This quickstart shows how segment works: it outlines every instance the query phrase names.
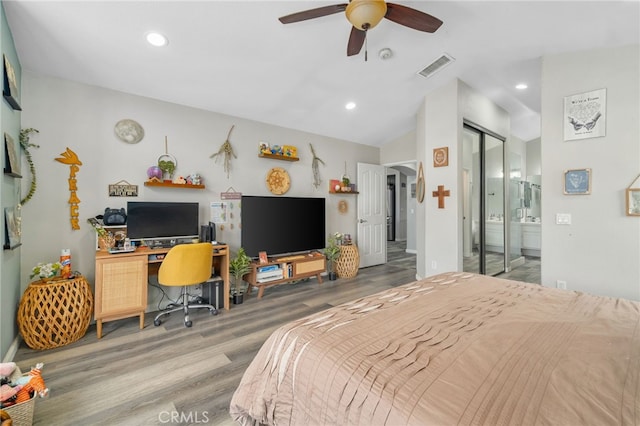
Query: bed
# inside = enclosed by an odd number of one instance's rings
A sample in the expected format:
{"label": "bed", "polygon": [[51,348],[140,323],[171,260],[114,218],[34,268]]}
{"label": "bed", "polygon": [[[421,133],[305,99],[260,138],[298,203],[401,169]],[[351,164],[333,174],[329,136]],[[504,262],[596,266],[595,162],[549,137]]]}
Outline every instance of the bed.
{"label": "bed", "polygon": [[242,425],[302,425],[307,424],[338,425],[534,425],[640,425],[640,302],[602,297],[467,273],[446,273],[359,299],[295,321],[279,328],[266,341],[246,371],[231,401],[230,414]]}

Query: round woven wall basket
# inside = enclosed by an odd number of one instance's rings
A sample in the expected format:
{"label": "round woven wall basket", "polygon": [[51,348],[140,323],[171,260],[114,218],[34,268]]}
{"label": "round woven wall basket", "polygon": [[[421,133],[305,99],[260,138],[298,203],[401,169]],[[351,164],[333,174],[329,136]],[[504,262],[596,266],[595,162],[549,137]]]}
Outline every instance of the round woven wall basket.
{"label": "round woven wall basket", "polygon": [[93,308],[93,296],[89,285],[84,277],[77,276],[71,279],[32,282],[25,291],[20,302],[17,315],[18,327],[25,342],[31,349],[49,349],[69,344],[78,340],[85,334],[88,328]]}

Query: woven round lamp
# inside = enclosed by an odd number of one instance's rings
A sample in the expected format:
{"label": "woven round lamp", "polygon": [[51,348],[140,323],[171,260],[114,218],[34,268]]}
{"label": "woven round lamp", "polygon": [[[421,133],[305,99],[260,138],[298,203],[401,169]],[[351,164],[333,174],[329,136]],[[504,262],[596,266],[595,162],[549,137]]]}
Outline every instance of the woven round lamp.
{"label": "woven round lamp", "polygon": [[17,319],[19,330],[25,342],[30,348],[41,350],[63,346],[76,341],[82,337],[87,331],[92,314],[94,301],[90,286],[83,276],[79,275],[71,279],[43,280],[32,282],[25,291],[18,306]]}

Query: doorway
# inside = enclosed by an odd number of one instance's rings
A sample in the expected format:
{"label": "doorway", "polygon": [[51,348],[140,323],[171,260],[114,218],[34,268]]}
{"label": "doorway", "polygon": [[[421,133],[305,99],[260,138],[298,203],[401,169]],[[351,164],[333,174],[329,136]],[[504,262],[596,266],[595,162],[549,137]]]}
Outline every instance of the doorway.
{"label": "doorway", "polygon": [[414,269],[416,268],[416,233],[415,229],[416,201],[416,161],[386,164],[387,190],[387,263],[391,265]]}
{"label": "doorway", "polygon": [[463,170],[462,174],[463,190],[463,271],[489,275],[497,275],[505,271],[506,259],[505,226],[504,159],[504,138],[485,129],[465,122],[463,129]]}

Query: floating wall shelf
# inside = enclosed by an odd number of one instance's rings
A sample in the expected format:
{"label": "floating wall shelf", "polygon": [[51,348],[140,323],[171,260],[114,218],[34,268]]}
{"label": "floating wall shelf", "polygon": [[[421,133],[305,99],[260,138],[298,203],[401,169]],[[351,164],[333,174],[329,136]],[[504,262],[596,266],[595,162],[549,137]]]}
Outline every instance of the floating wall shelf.
{"label": "floating wall shelf", "polygon": [[203,185],[181,184],[177,184],[172,182],[162,182],[148,181],[143,184],[146,186],[164,187],[181,188],[199,189],[203,189],[206,187]]}
{"label": "floating wall shelf", "polygon": [[267,158],[280,160],[293,162],[294,161],[299,161],[299,157],[292,157],[283,155],[266,153],[261,153],[257,156],[264,158]]}

